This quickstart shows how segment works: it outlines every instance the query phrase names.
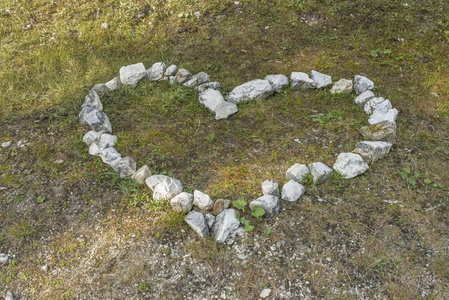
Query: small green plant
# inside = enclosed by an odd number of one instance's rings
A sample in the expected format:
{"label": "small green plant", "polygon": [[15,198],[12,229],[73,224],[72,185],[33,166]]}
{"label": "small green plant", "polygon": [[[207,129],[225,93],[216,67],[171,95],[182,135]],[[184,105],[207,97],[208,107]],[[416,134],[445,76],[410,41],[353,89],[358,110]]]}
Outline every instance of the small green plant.
{"label": "small green plant", "polygon": [[244,226],[244,230],[247,232],[254,230],[254,226],[253,226],[249,224],[249,220],[245,219],[247,218],[242,217],[241,216],[240,221]]}
{"label": "small green plant", "polygon": [[268,228],[264,230],[264,234],[267,238],[272,232],[272,229],[270,228]]}
{"label": "small green plant", "polygon": [[262,217],[266,213],[264,209],[262,207],[258,206],[254,206],[252,209],[251,215],[258,219]]}
{"label": "small green plant", "polygon": [[412,173],[411,168],[408,166],[402,170],[398,170],[398,174],[400,175],[402,179],[406,181],[406,183],[414,187],[416,187],[417,180],[420,176],[420,173],[416,171]]}
{"label": "small green plant", "polygon": [[143,282],[139,284],[138,289],[139,291],[144,292],[149,291],[149,287],[148,287],[147,283]]}
{"label": "small green plant", "polygon": [[243,212],[245,212],[245,207],[247,204],[248,203],[244,200],[241,199],[237,200],[236,200],[232,202],[233,206],[238,209],[242,211]]}
{"label": "small green plant", "polygon": [[37,197],[36,201],[39,203],[43,203],[45,200],[46,199],[45,196],[41,195]]}

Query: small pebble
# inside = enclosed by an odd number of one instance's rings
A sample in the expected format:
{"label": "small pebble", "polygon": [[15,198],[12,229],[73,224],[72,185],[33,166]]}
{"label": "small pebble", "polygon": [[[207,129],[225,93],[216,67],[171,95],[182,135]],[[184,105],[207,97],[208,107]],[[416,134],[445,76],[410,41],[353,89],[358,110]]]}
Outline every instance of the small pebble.
{"label": "small pebble", "polygon": [[7,148],[11,146],[12,146],[12,141],[8,141],[1,144],[2,148]]}
{"label": "small pebble", "polygon": [[270,289],[265,289],[261,292],[260,296],[263,300],[264,299],[270,296],[272,290]]}
{"label": "small pebble", "polygon": [[0,264],[6,264],[8,262],[9,256],[3,253],[0,253]]}

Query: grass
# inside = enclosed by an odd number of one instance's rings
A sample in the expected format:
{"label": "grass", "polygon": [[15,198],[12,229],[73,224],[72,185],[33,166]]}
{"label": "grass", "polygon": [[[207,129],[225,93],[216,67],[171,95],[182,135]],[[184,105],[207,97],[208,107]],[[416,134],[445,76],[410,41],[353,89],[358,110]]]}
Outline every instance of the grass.
{"label": "grass", "polygon": [[[286,288],[295,295],[305,285],[316,298],[358,298],[347,291],[365,289],[367,298],[410,299],[446,299],[448,291],[447,257],[448,211],[448,155],[449,106],[448,79],[449,5],[444,0],[384,1],[247,0],[239,2],[182,0],[84,1],[4,0],[0,6],[0,142],[13,140],[14,146],[0,150],[0,252],[19,254],[20,260],[0,268],[0,277],[5,288],[26,298],[64,298],[107,295],[118,298],[131,286],[135,297],[154,292],[153,286],[168,283],[166,278],[158,277],[145,262],[157,253],[171,266],[183,256],[194,255],[207,274],[202,275],[216,286],[234,286],[230,298],[258,297],[262,288],[271,287],[276,297]],[[296,203],[282,203],[279,218],[255,220],[248,209],[240,213],[254,228],[238,246],[252,253],[243,264],[230,246],[196,238],[182,220],[183,216],[172,212],[167,202],[154,202],[149,190],[119,177],[98,158],[89,156],[82,138],[87,129],[79,126],[77,115],[85,96],[92,86],[117,76],[121,66],[143,62],[147,68],[159,61],[184,67],[195,73],[205,71],[229,93],[236,85],[271,74],[316,70],[331,75],[334,81],[360,74],[372,79],[376,83],[375,94],[389,99],[398,111],[398,142],[388,157],[371,165],[367,174],[348,181],[334,173],[325,184],[314,187],[309,180],[305,199]],[[283,184],[286,170],[296,162],[307,164],[320,161],[331,167],[338,153],[349,151],[363,138],[357,130],[366,124],[367,116],[353,104],[354,94],[332,95],[327,91],[296,92],[288,89],[265,100],[239,105],[239,113],[219,123],[197,100],[198,94],[189,88],[145,81],[135,89],[122,88],[101,99],[119,140],[118,152],[134,157],[139,167],[146,163],[154,174],[162,173],[180,179],[188,192],[199,188],[215,198],[250,201],[261,194],[260,185],[267,178]],[[164,298],[174,298],[199,288],[195,285],[171,285]],[[177,268],[189,279],[193,271],[185,266]],[[171,268],[154,259],[161,273]],[[93,287],[83,279],[86,274],[98,285]],[[37,274],[45,263],[52,272]],[[17,146],[18,140],[28,140],[29,146]],[[279,252],[271,257],[273,244]]]}

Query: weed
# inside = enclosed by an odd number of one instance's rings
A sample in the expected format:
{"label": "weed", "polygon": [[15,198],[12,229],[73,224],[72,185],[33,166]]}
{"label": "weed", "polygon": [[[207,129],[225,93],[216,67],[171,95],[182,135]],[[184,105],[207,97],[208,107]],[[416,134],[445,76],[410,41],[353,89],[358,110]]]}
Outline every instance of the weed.
{"label": "weed", "polygon": [[143,282],[139,284],[138,289],[139,291],[144,292],[149,291],[149,287],[148,287],[147,283]]}
{"label": "weed", "polygon": [[14,238],[18,240],[19,240],[25,237],[33,234],[36,233],[36,230],[33,226],[23,219],[20,222],[13,225],[8,228],[9,234]]}
{"label": "weed", "polygon": [[415,170],[412,174],[411,169],[408,165],[407,167],[406,167],[402,170],[398,170],[398,174],[400,175],[402,179],[406,181],[406,183],[412,186],[412,187],[416,187],[417,181],[417,180],[420,176],[420,173],[416,171]]}

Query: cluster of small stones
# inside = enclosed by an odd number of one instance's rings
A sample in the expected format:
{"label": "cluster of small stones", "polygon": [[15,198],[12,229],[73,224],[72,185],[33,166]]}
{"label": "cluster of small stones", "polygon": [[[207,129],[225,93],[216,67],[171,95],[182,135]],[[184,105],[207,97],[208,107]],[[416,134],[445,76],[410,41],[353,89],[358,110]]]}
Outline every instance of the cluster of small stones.
{"label": "cluster of small stones", "polygon": [[[208,195],[198,190],[191,193],[183,192],[183,185],[179,180],[163,175],[153,175],[146,164],[136,171],[136,160],[130,156],[124,157],[114,148],[117,142],[117,137],[113,135],[110,120],[104,112],[100,97],[120,88],[123,84],[134,88],[143,79],[154,81],[168,80],[170,84],[180,84],[198,90],[200,102],[209,110],[214,113],[217,120],[226,119],[238,111],[237,104],[247,101],[264,99],[290,85],[293,90],[324,89],[333,83],[331,76],[312,70],[310,75],[302,72],[292,72],[290,79],[283,75],[268,75],[263,80],[255,79],[234,88],[225,98],[221,92],[221,83],[211,82],[209,75],[203,72],[193,75],[188,70],[172,65],[168,67],[162,62],[158,62],[147,70],[142,63],[125,66],[120,69],[120,76],[105,83],[95,85],[85,98],[79,117],[81,125],[88,125],[93,129],[84,135],[83,140],[89,147],[89,153],[99,157],[122,177],[131,177],[137,184],[148,186],[152,191],[154,200],[168,200],[173,210],[186,214],[185,221],[200,237],[207,237],[213,232],[216,242],[223,243],[229,237],[235,238],[244,233],[229,200],[223,199],[214,200]],[[382,158],[389,153],[390,149],[396,142],[396,127],[395,122],[398,112],[387,99],[376,97],[373,92],[374,83],[366,77],[356,75],[353,80],[342,79],[334,83],[329,93],[347,93],[356,92],[355,104],[361,107],[370,116],[368,120],[369,124],[360,130],[366,141],[360,141],[352,152],[339,154],[332,169],[319,161],[308,165],[296,163],[286,171],[286,182],[279,193],[278,183],[269,179],[262,183],[263,196],[250,202],[249,206],[252,210],[256,206],[262,207],[265,211],[264,217],[271,218],[279,213],[280,199],[291,202],[298,201],[306,191],[301,182],[309,173],[312,177],[315,186],[324,183],[334,170],[346,178],[352,178],[366,172],[369,168],[368,164]]]}

